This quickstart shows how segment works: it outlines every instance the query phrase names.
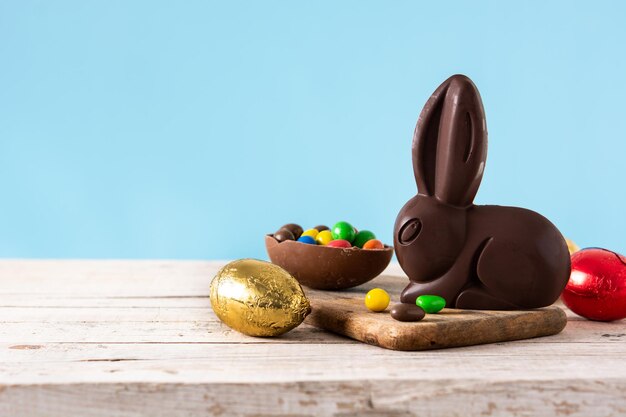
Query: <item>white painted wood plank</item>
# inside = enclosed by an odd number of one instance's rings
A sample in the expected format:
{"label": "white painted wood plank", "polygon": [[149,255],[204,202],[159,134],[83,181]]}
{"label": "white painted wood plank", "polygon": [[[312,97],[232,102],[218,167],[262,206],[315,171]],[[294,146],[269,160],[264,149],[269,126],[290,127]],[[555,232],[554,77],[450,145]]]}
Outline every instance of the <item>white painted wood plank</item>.
{"label": "white painted wood plank", "polygon": [[47,296],[27,294],[0,294],[0,308],[7,307],[24,307],[43,308],[47,307],[56,308],[132,308],[165,308],[169,307],[186,308],[210,308],[210,304],[209,295],[160,297],[156,296],[152,297],[128,297],[124,296],[112,297],[86,296],[81,297],[77,296]]}
{"label": "white painted wood plank", "polygon": [[417,353],[401,354],[362,344],[318,344],[298,345],[276,344],[240,344],[162,345],[130,344],[122,345],[100,344],[89,346],[72,344],[44,346],[39,349],[10,348],[19,352],[21,361],[0,363],[0,381],[5,384],[74,383],[89,383],[122,381],[198,383],[234,383],[249,384],[269,382],[352,380],[392,380],[396,379],[419,380],[543,380],[612,379],[625,381],[622,359],[610,355],[610,349],[600,344],[581,344],[570,352],[561,352],[558,345],[519,344],[512,342],[500,346],[486,345],[471,348]]}
{"label": "white painted wood plank", "polygon": [[[263,348],[256,346],[257,338],[249,341],[218,343],[209,342],[179,343],[56,343],[17,345],[10,343],[0,344],[0,351],[4,351],[1,364],[21,364],[25,366],[30,363],[84,362],[97,361],[150,360],[212,359],[216,355],[230,356],[233,351],[248,355],[257,350],[271,349],[276,352],[283,348],[272,346]],[[525,361],[529,358],[546,361],[553,359],[554,352],[564,349],[560,344],[551,342],[533,343],[526,341],[517,341],[489,345],[420,353],[416,352],[406,355],[396,355],[392,352],[379,352],[375,355],[384,362],[395,361],[399,358],[415,358],[432,360],[438,366],[446,369],[446,361],[450,358],[492,358],[499,361],[504,357],[517,361]],[[604,342],[575,343],[567,347],[567,355],[573,356],[602,357],[606,362],[622,360],[611,356],[616,347]],[[332,351],[348,353],[357,351],[365,345],[350,342],[351,347],[341,348],[334,346],[329,347],[327,354]],[[329,357],[321,357],[317,359],[318,364],[311,366],[329,366],[344,358],[337,354]],[[313,349],[318,349],[320,345],[329,344],[325,341],[318,341],[302,347],[302,351],[311,353]],[[373,354],[371,347],[365,346],[364,353]],[[287,353],[295,349],[289,345],[283,352]],[[373,368],[365,368],[363,372],[368,372]],[[378,377],[389,377],[385,373]],[[383,362],[380,369],[384,369]]]}
{"label": "white painted wood plank", "polygon": [[[0,264],[0,295],[18,295],[23,294],[50,297],[69,296],[73,298],[80,297],[147,297],[208,296],[211,279],[225,262],[215,261],[128,261],[102,260],[97,261],[65,260],[2,260]],[[390,264],[384,275],[396,276],[401,280],[406,280],[397,264]]]}
{"label": "white painted wood plank", "polygon": [[25,294],[57,297],[63,295],[74,297],[93,296],[103,297],[122,296],[148,297],[153,296],[175,296],[208,295],[210,282],[221,264],[216,262],[184,261],[69,261],[56,260],[23,261],[0,261],[0,294]]}
{"label": "white painted wood plank", "polygon": [[[309,343],[323,340],[335,343],[349,343],[348,339],[330,334],[322,330],[304,324],[280,338],[251,338],[230,329],[218,320],[208,305],[202,307],[192,307],[188,308],[170,307],[161,308],[157,307],[76,308],[54,307],[0,307],[0,343],[31,344],[38,344],[50,342],[94,342],[102,343],[125,342],[168,342],[172,343],[191,342],[216,343],[250,341],[257,343]],[[619,343],[623,350],[626,346],[626,326],[624,322],[600,323],[583,320],[571,320],[563,332],[549,338],[532,339],[529,343],[579,343],[594,342]],[[203,303],[210,304],[207,299],[203,299]],[[4,356],[0,350],[0,360]]]}
{"label": "white painted wood plank", "polygon": [[[350,340],[304,324],[279,338],[254,338],[243,335],[214,320],[190,321],[121,321],[109,320],[111,321],[58,322],[50,321],[23,323],[8,322],[0,323],[0,343],[27,344],[42,344],[51,342],[78,343],[234,343],[243,342],[260,344],[309,343],[320,341],[325,341],[329,343],[352,343]],[[4,357],[0,353],[0,360]],[[78,313],[77,320],[81,319]]]}
{"label": "white painted wood plank", "polygon": [[95,417],[115,415],[123,417],[156,416],[225,416],[243,417],[278,416],[365,417],[436,416],[462,417],[469,416],[529,416],[608,417],[625,415],[626,405],[619,393],[626,389],[626,383],[598,380],[564,381],[560,380],[542,381],[540,385],[533,381],[461,381],[450,379],[435,381],[326,381],[304,385],[297,382],[284,383],[246,384],[146,384],[124,383],[85,385],[40,385],[35,387],[11,386],[0,393],[0,416],[27,416],[65,417],[72,415]]}

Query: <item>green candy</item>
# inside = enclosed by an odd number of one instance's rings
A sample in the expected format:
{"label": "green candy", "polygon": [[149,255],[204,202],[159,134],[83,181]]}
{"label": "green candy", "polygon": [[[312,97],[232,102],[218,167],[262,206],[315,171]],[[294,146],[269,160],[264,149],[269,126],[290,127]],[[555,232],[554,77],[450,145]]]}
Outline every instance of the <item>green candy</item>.
{"label": "green candy", "polygon": [[356,235],[353,242],[354,246],[356,246],[360,248],[362,248],[364,244],[368,241],[376,238],[375,234],[373,232],[366,230],[360,230]]}
{"label": "green candy", "polygon": [[446,302],[444,298],[436,295],[420,295],[416,300],[416,305],[420,307],[427,313],[432,314],[437,313],[442,310],[446,306]]}
{"label": "green candy", "polygon": [[342,239],[348,241],[352,243],[354,241],[356,233],[354,227],[349,223],[344,221],[340,221],[333,226],[332,231],[332,236],[334,240]]}

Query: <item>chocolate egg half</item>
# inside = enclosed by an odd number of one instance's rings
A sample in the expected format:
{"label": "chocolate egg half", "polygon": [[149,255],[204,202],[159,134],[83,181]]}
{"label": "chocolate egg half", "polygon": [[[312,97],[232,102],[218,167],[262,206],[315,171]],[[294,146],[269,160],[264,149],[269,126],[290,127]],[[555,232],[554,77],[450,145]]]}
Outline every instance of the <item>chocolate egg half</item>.
{"label": "chocolate egg half", "polygon": [[266,247],[271,262],[283,268],[291,274],[302,284],[311,288],[325,290],[337,290],[355,287],[369,281],[379,275],[388,266],[393,254],[393,248],[386,246],[379,250],[366,250],[355,247],[345,248],[305,244],[294,241],[288,241],[278,242],[273,235],[266,235],[265,239]]}

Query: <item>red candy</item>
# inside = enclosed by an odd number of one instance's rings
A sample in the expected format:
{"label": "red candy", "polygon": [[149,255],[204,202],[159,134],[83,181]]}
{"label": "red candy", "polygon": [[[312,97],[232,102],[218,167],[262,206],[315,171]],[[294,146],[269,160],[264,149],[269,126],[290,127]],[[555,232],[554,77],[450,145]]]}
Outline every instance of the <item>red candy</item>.
{"label": "red candy", "polygon": [[611,251],[599,248],[589,248],[577,252],[572,255],[572,269],[570,279],[562,294],[562,300],[573,312],[590,320],[605,321],[611,321],[626,318],[626,257]]}
{"label": "red candy", "polygon": [[329,242],[326,246],[330,247],[343,248],[350,248],[353,246],[352,245],[349,241],[341,239],[337,239],[339,240],[334,240]]}

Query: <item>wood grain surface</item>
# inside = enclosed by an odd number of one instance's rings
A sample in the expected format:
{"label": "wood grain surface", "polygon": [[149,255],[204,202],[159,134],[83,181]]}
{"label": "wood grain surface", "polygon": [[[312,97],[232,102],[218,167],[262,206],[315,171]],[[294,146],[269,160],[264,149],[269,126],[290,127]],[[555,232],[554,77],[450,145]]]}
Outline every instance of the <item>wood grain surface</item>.
{"label": "wood grain surface", "polygon": [[[427,314],[422,321],[410,323],[396,321],[389,315],[389,310],[393,304],[399,302],[399,295],[408,282],[407,278],[387,275],[382,275],[370,282],[350,290],[332,291],[305,290],[312,306],[312,313],[305,319],[308,324],[343,335],[368,344],[394,350],[412,351],[447,348],[508,341],[553,335],[563,330],[567,322],[566,313],[557,306],[525,311],[486,311],[445,309],[436,314]],[[386,311],[378,313],[368,311],[364,304],[364,297],[369,290],[376,287],[384,289],[390,294],[392,302]]]}
{"label": "wood grain surface", "polygon": [[[620,416],[626,414],[626,322],[600,323],[587,321],[566,310],[569,325],[555,336],[458,348],[416,352],[391,351],[358,342],[304,324],[284,336],[273,339],[250,338],[233,331],[220,323],[212,312],[208,296],[210,279],[224,262],[172,261],[0,261],[0,417],[48,416],[152,416],[390,416]],[[397,265],[391,265],[384,275],[404,280]]]}

